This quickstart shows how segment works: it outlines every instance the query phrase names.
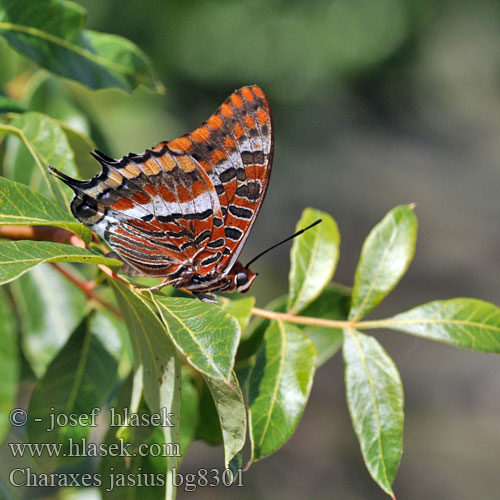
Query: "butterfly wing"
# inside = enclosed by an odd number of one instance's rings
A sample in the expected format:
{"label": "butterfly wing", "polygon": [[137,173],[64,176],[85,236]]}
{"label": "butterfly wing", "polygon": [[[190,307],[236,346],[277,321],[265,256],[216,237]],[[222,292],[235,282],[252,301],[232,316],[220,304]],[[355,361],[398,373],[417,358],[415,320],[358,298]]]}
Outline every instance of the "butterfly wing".
{"label": "butterfly wing", "polygon": [[172,279],[178,278],[187,273],[199,253],[204,250],[206,256],[198,265],[210,269],[214,264],[207,257],[221,258],[223,250],[209,247],[210,242],[223,237],[223,221],[219,201],[209,177],[200,165],[187,155],[173,155],[164,151],[160,153],[147,150],[141,155],[128,155],[116,161],[100,153],[94,156],[101,162],[102,172],[89,181],[76,181],[63,175],[62,179],[74,189],[75,195],[71,205],[74,215],[107,241],[115,252],[141,274]]}
{"label": "butterfly wing", "polygon": [[271,112],[264,92],[257,86],[248,86],[234,92],[206,122],[193,132],[175,140],[166,142],[169,150],[175,154],[188,154],[201,165],[208,175],[217,194],[224,222],[224,232],[225,242],[222,259],[217,264],[218,271],[223,275],[227,274],[238,258],[262,204],[269,183],[272,166],[273,146],[273,132]]}
{"label": "butterfly wing", "polygon": [[164,141],[140,155],[130,154],[116,161],[99,152],[94,155],[102,165],[102,173],[87,181],[75,180],[53,169],[76,193],[71,205],[75,216],[107,241],[123,260],[131,265],[139,274],[181,280],[195,274],[203,276],[211,273],[224,277],[235,263],[258,213],[267,189],[271,172],[273,148],[273,134],[271,116],[267,98],[258,86],[250,86],[234,92],[206,122],[193,132],[172,141]]}

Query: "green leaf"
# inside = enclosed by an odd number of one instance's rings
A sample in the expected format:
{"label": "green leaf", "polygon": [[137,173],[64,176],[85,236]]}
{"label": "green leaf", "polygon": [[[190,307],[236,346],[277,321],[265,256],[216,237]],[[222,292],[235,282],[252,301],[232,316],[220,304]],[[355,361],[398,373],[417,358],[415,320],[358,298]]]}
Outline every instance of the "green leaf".
{"label": "green leaf", "polygon": [[180,428],[179,432],[181,455],[184,456],[195,437],[199,419],[199,406],[198,393],[195,386],[195,382],[190,374],[183,372],[182,379]]}
{"label": "green leaf", "polygon": [[224,443],[225,467],[228,468],[231,461],[242,449],[245,443],[246,437],[246,409],[242,393],[236,376],[233,371],[230,382],[230,387],[224,381],[205,376],[204,378],[207,384],[213,397],[219,418]]}
{"label": "green leaf", "polygon": [[206,382],[204,383],[198,383],[199,391],[199,417],[195,435],[195,438],[204,441],[212,446],[217,446],[223,444],[223,438],[219,418],[213,397]]}
{"label": "green leaf", "polygon": [[87,243],[91,241],[91,233],[89,229],[76,221],[74,217],[64,210],[58,205],[43,195],[36,192],[25,185],[0,176],[0,225],[29,225],[33,226],[48,225],[60,227],[71,231],[82,239]]}
{"label": "green leaf", "polygon": [[[163,379],[169,363],[173,363],[172,358],[176,358],[175,349],[170,340],[165,327],[160,320],[154,310],[152,304],[141,295],[132,291],[126,286],[115,280],[109,280],[113,287],[118,304],[123,314],[131,338],[134,354],[136,368],[142,365],[144,372],[144,394],[147,404],[154,413],[159,407],[159,390],[166,381]],[[176,382],[180,384],[180,377]],[[173,377],[171,373],[169,379]],[[175,372],[176,376],[180,376]]]}
{"label": "green leaf", "polygon": [[155,303],[170,336],[176,346],[184,355],[189,363],[197,370],[211,377],[224,380],[229,384],[241,331],[236,319],[216,305],[189,298],[167,297],[154,296]]}
{"label": "green leaf", "polygon": [[394,498],[391,486],[396,474],[402,454],[402,439],[404,415],[403,410],[403,390],[398,371],[394,363],[376,339],[349,328],[344,331],[343,353],[344,357],[347,401],[354,428],[359,440],[365,463],[371,475],[383,490]]}
{"label": "green leaf", "polygon": [[[331,283],[315,301],[303,310],[299,316],[306,316],[324,319],[337,320],[347,320],[350,303],[350,294],[348,289]],[[317,364],[318,368],[334,355],[339,350],[342,345],[343,339],[343,333],[341,329],[328,328],[315,325],[309,325],[302,328],[304,332],[314,343],[318,353]]]}
{"label": "green leaf", "polygon": [[500,353],[500,308],[493,304],[481,300],[468,298],[456,298],[447,300],[437,300],[421,305],[383,321],[383,326],[391,329],[397,330],[461,347],[480,351]]}
{"label": "green leaf", "polygon": [[[120,438],[124,437],[124,441],[130,442],[136,450],[141,442],[147,442],[152,436],[155,428],[147,423],[143,425],[137,426],[133,425],[131,421],[134,414],[142,417],[151,413],[143,396],[144,382],[144,372],[142,364],[138,369],[134,373],[130,373],[133,377],[133,383],[130,398],[127,402],[128,404],[120,410],[120,414],[117,419],[117,412],[109,416],[110,425],[117,426],[116,436]],[[126,407],[128,411],[124,411]]]}
{"label": "green leaf", "polygon": [[7,113],[11,112],[16,113],[21,113],[27,110],[21,103],[3,95],[0,95],[0,113]]}
{"label": "green leaf", "polygon": [[[335,320],[346,320],[349,311],[350,301],[350,289],[336,284],[329,284],[318,298],[300,312],[299,316],[304,316]],[[295,325],[302,330],[315,344],[318,352],[317,366],[321,366],[338,351],[342,344],[343,336],[342,330],[314,325],[300,325]],[[237,352],[238,370],[238,376],[244,374],[241,361],[252,357],[261,345],[262,339],[270,321],[259,317],[252,324],[252,329],[249,335],[241,341]],[[266,306],[267,310],[278,312],[286,312],[287,296],[285,295],[273,300]]]}
{"label": "green leaf", "polygon": [[[126,326],[122,320],[105,308],[101,308],[92,315],[90,326],[91,330],[103,344],[110,354],[119,362],[118,371],[120,379],[126,378],[132,369],[134,357],[131,343]],[[108,288],[97,290],[103,300],[108,300],[103,292],[113,292]]]}
{"label": "green leaf", "polygon": [[164,93],[165,89],[163,85],[159,80],[153,67],[149,59],[137,46],[127,39],[116,35],[86,30],[85,37],[97,54],[100,59],[101,64],[109,69],[113,74],[118,76],[120,81],[120,85],[108,85],[118,87],[128,91],[132,90],[141,84],[159,93]]}
{"label": "green leaf", "polygon": [[99,165],[89,153],[96,149],[96,143],[88,136],[96,130],[91,118],[86,115],[86,109],[76,104],[70,95],[61,79],[43,70],[39,70],[30,79],[26,86],[23,97],[23,102],[29,110],[42,113],[51,117],[62,129],[74,154],[75,160],[80,178],[92,178],[99,169]]}
{"label": "green leaf", "polygon": [[[149,453],[144,456],[137,452],[140,445],[162,445],[164,441],[161,430],[149,426],[131,427],[122,427],[110,426],[104,440],[107,449],[119,448],[122,444],[127,445],[127,451],[133,456],[115,456],[107,455],[102,457],[99,464],[99,470],[102,480],[100,488],[101,495],[104,500],[122,500],[124,488],[117,485],[120,478],[135,477],[139,474],[156,474],[164,476],[166,468],[166,457],[162,456],[156,457]],[[132,389],[132,380],[134,384],[134,392],[137,378],[130,375],[121,387],[118,399],[112,403],[111,407],[114,408],[114,413],[122,418],[127,410],[129,415],[133,413],[149,413],[145,404],[138,393],[139,401],[134,401],[135,395]],[[165,488],[159,485],[144,488],[132,487],[127,488],[126,499],[130,499],[165,500]],[[129,436],[124,437],[121,431],[125,429],[129,431]],[[110,417],[110,425],[118,422],[112,422]]]}
{"label": "green leaf", "polygon": [[[146,299],[115,280],[109,280],[112,285],[130,335],[134,352],[135,362],[137,369],[142,368],[143,376],[144,397],[148,406],[152,413],[160,413],[161,408],[166,408],[168,412],[173,414],[174,427],[166,426],[162,427],[164,442],[170,444],[180,444],[179,428],[180,420],[180,413],[181,371],[175,348],[167,334],[165,327],[158,318],[152,304]],[[175,498],[175,491],[172,480],[172,471],[178,464],[178,457],[170,455],[167,459],[166,499]]]}
{"label": "green leaf", "polygon": [[14,407],[15,399],[17,392],[20,367],[20,355],[18,347],[16,331],[14,319],[8,307],[10,304],[7,296],[4,290],[0,290],[0,323],[1,327],[0,344],[0,378],[1,382],[0,387],[0,443],[2,442],[10,426],[9,419],[9,414]]}
{"label": "green leaf", "polygon": [[[238,347],[236,360],[239,361],[252,357],[260,348],[265,333],[271,321],[257,316],[250,324],[250,330],[245,337],[243,337]],[[287,303],[287,294],[274,299],[266,305],[265,309],[276,312],[285,312]]]}
{"label": "green leaf", "polygon": [[[97,424],[89,420],[83,425],[57,425],[50,431],[52,421],[51,415],[64,414],[67,418],[73,413],[77,418],[81,415],[91,415],[93,410],[97,418],[99,409],[106,399],[114,383],[117,365],[113,357],[109,355],[97,338],[90,333],[88,317],[86,317],[75,330],[64,347],[49,366],[46,373],[35,389],[29,406],[28,434],[31,442],[40,443],[63,443],[63,451],[56,456],[44,455],[41,460],[44,470],[52,470],[56,465],[75,458],[65,458],[64,453],[70,450],[69,438],[76,442],[89,435],[92,423]],[[34,421],[41,418],[40,422]]]}
{"label": "green leaf", "polygon": [[23,102],[30,111],[35,111],[47,115],[56,120],[61,124],[67,125],[87,134],[90,132],[89,124],[87,119],[78,105],[72,99],[71,91],[62,79],[40,68],[40,70],[34,72],[25,85],[23,89],[22,98]]}
{"label": "green leaf", "polygon": [[[42,377],[51,361],[64,345],[73,331],[84,317],[87,299],[85,294],[52,266],[46,264],[37,267],[22,276],[10,285],[21,328],[23,352],[31,367],[38,377]],[[80,278],[75,268],[71,272]]]}
{"label": "green leaf", "polygon": [[242,298],[226,301],[221,302],[220,307],[236,318],[240,326],[241,331],[243,332],[247,325],[251,317],[252,309],[255,304],[255,297],[251,296],[250,297]]}
{"label": "green leaf", "polygon": [[94,264],[100,264],[111,267],[123,265],[121,262],[92,252],[88,250],[70,245],[41,241],[0,241],[0,285],[7,283],[19,277],[37,265],[48,262],[76,262]]}
{"label": "green leaf", "polygon": [[397,284],[406,271],[414,255],[417,232],[417,221],[411,205],[403,205],[395,208],[388,213],[381,222],[374,227],[365,241],[361,253],[356,272],[352,296],[351,307],[349,319],[357,321],[374,309]]}
{"label": "green leaf", "polygon": [[0,33],[10,44],[45,68],[59,75],[76,80],[94,89],[115,87],[129,91],[141,84],[162,92],[163,88],[158,81],[148,58],[131,42],[119,36],[84,30],[86,19],[85,9],[75,3],[62,0],[38,0],[34,3],[29,0],[4,0],[0,6]]}
{"label": "green leaf", "polygon": [[317,355],[315,346],[303,332],[294,325],[280,321],[272,321],[264,336],[264,342],[259,352],[249,380],[249,393],[250,427],[252,447],[252,461],[259,460],[273,453],[283,446],[295,431],[308,399],[314,375]]}
{"label": "green leaf", "polygon": [[84,133],[79,131],[64,123],[59,123],[66,136],[70,147],[74,153],[78,171],[79,173],[79,178],[83,178],[86,179],[94,177],[100,170],[100,166],[91,155],[90,152],[96,149],[96,145],[92,139]]}
{"label": "green leaf", "polygon": [[27,112],[13,120],[9,125],[0,124],[0,131],[11,133],[17,136],[10,138],[6,154],[5,171],[9,178],[27,185],[37,191],[58,201],[70,214],[69,202],[73,195],[72,191],[54,176],[49,174],[48,166],[52,165],[72,177],[78,176],[73,152],[69,146],[67,138],[59,124],[46,115],[35,112]]}
{"label": "green leaf", "polygon": [[306,232],[294,240],[291,251],[291,266],[289,276],[289,286],[288,309],[290,313],[296,314],[317,298],[332,279],[338,261],[340,237],[336,223],[332,217],[326,213],[307,207],[297,225],[297,231],[311,224],[318,219],[322,219],[322,223]]}

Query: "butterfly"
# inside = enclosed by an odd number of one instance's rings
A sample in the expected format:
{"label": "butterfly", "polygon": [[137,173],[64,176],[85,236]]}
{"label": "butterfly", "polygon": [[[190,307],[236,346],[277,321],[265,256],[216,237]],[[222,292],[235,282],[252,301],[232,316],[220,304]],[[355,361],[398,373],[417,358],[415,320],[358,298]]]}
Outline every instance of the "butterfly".
{"label": "butterfly", "polygon": [[74,216],[104,239],[112,249],[111,256],[124,261],[123,272],[128,275],[163,278],[162,283],[153,289],[168,285],[188,290],[203,301],[214,302],[215,298],[210,292],[247,292],[257,275],[238,259],[264,199],[271,175],[273,151],[273,130],[271,113],[267,99],[260,87],[254,85],[238,89],[197,129],[174,140],[164,141],[140,154],[131,153],[119,159],[114,159],[98,151],[91,153],[101,164],[102,171],[90,180],[76,180],[50,166],[50,171],[75,191],[70,207]]}

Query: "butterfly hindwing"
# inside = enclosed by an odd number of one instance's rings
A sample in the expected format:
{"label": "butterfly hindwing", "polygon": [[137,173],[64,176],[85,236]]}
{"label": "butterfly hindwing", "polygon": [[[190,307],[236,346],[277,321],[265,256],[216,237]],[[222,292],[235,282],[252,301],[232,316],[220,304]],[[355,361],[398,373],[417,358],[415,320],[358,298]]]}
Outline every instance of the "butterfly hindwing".
{"label": "butterfly hindwing", "polygon": [[[72,205],[75,215],[105,239],[121,257],[146,275],[168,277],[176,277],[182,273],[187,264],[206,248],[210,241],[223,235],[222,218],[218,198],[206,173],[194,160],[186,155],[173,155],[166,151],[161,154],[147,151],[141,155],[128,155],[119,160],[113,160],[103,155],[98,156],[103,169],[100,175],[80,186],[80,195],[76,196]],[[100,217],[96,222],[85,218],[87,205],[89,200],[95,203]],[[216,254],[217,250],[208,248],[205,253]],[[79,201],[82,196],[86,199],[84,205]]]}

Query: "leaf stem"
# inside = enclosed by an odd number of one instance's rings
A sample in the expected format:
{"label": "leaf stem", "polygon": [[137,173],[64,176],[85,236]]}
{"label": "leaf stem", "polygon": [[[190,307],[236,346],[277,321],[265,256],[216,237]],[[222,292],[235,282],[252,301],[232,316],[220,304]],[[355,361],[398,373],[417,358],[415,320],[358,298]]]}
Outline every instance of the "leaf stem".
{"label": "leaf stem", "polygon": [[386,319],[370,321],[333,320],[304,316],[298,316],[288,313],[282,313],[254,307],[252,310],[253,315],[272,320],[279,320],[291,322],[296,324],[320,326],[329,328],[342,329],[350,329],[354,328],[361,329],[371,329],[382,328],[388,325],[391,321]]}
{"label": "leaf stem", "polygon": [[51,241],[59,243],[70,243],[76,246],[83,246],[83,242],[77,237],[81,243],[77,245],[75,241],[71,238],[76,235],[65,229],[52,226],[37,226],[3,225],[0,228],[0,237],[11,240],[24,240],[47,241]]}
{"label": "leaf stem", "polygon": [[[252,315],[271,320],[280,320],[303,325],[311,325],[329,328],[340,329],[356,328],[361,330],[383,328],[388,326],[393,322],[389,319],[366,321],[332,320],[277,312],[259,308],[253,306]],[[0,237],[12,239],[29,239],[64,242],[68,242],[76,246],[84,246],[83,242],[77,237],[68,231],[60,228],[55,228],[48,226],[0,226]],[[85,282],[78,279],[57,263],[51,263],[54,267],[86,294],[88,298],[96,301],[119,318],[123,318],[122,313],[99,297],[94,290],[95,282]],[[128,286],[131,284],[105,266],[97,266],[105,273],[114,279],[118,279]],[[219,297],[224,302],[230,300],[224,297]]]}

